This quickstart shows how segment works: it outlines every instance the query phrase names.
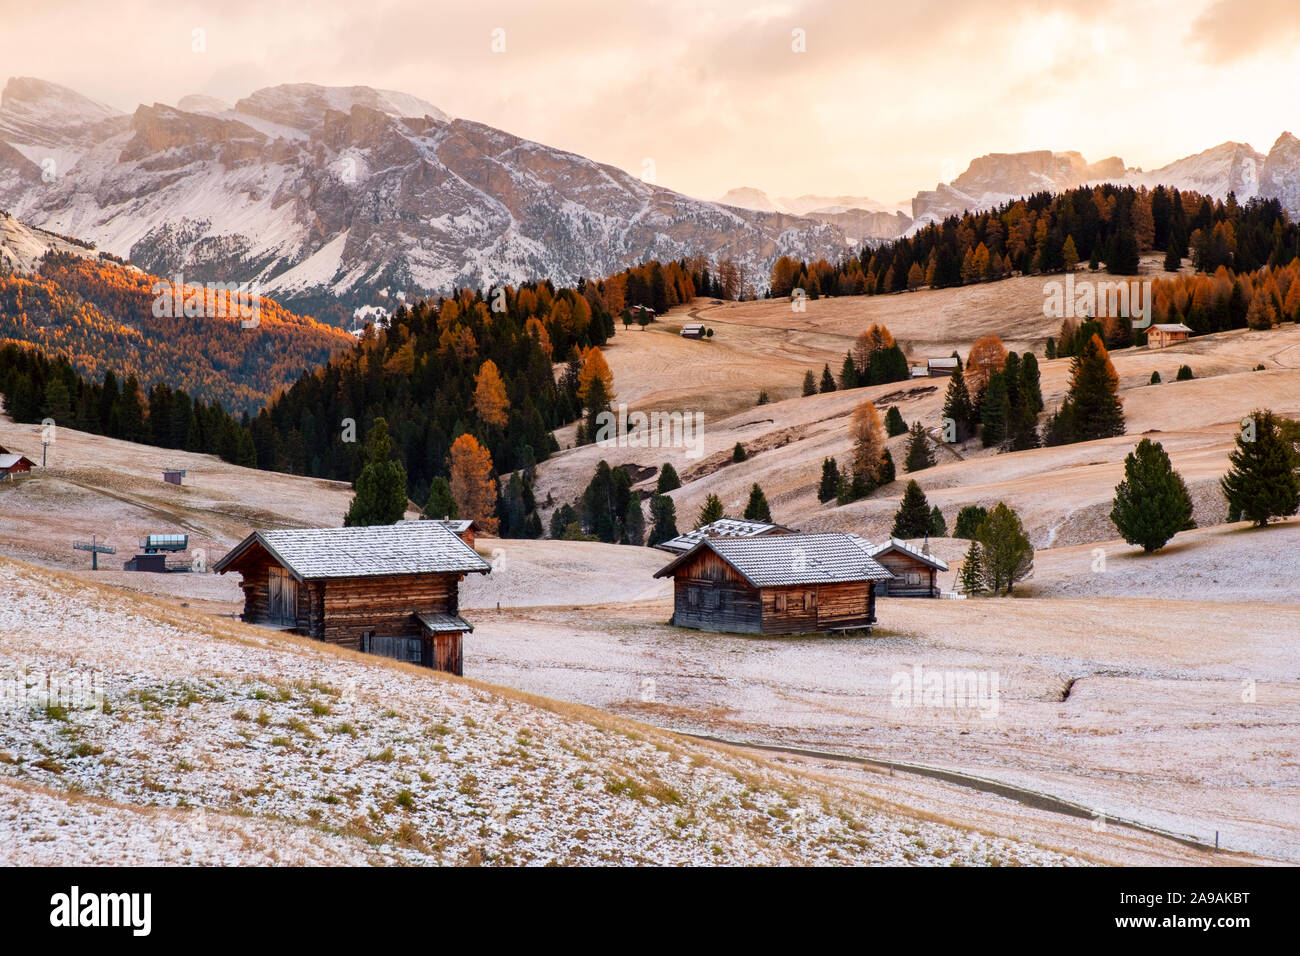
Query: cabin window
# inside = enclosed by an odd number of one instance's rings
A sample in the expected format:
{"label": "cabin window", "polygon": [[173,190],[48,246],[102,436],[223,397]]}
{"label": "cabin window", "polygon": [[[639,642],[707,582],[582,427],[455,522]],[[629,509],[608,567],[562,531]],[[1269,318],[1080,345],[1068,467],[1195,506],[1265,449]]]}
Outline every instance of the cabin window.
{"label": "cabin window", "polygon": [[699,588],[693,587],[689,587],[687,590],[687,603],[691,606],[698,606],[700,602]]}
{"label": "cabin window", "polygon": [[919,586],[922,582],[922,575],[918,572],[906,572],[906,581],[908,585]]}
{"label": "cabin window", "polygon": [[804,593],[804,605],[805,609],[815,609],[817,605],[816,592],[811,591]]}
{"label": "cabin window", "polygon": [[787,597],[786,593],[782,592],[775,595],[775,610],[780,611],[787,611]]}

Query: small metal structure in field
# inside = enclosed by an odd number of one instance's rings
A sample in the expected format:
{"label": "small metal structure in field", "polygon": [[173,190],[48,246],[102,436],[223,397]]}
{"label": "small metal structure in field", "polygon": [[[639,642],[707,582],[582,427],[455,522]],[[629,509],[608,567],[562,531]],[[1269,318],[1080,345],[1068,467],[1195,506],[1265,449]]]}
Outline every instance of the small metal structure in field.
{"label": "small metal structure in field", "polygon": [[173,467],[168,467],[163,472],[163,480],[167,483],[179,486],[183,485],[183,480],[186,474],[186,470]]}
{"label": "small metal structure in field", "polygon": [[99,554],[116,554],[116,548],[107,544],[98,542],[97,535],[92,535],[91,541],[75,541],[73,545],[74,550],[86,551],[92,553],[92,571],[98,571],[98,558]]}

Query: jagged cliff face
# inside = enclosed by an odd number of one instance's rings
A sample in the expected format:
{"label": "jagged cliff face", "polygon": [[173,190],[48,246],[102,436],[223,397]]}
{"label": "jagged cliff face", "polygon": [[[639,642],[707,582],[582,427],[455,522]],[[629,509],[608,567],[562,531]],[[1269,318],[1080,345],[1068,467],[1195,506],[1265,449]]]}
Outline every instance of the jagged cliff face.
{"label": "jagged cliff face", "polygon": [[[384,286],[420,294],[546,277],[563,284],[612,272],[647,259],[701,255],[734,259],[762,284],[776,255],[835,258],[848,248],[843,233],[832,225],[781,213],[752,212],[695,200],[636,179],[623,171],[446,114],[412,96],[362,87],[326,88],[300,84],[258,91],[229,109],[212,99],[186,99],[189,110],[158,104],[139,107],[133,115],[94,114],[90,101],[44,83],[36,95],[11,80],[0,116],[0,205],[34,225],[87,239],[152,271],[206,281],[261,281],[266,291],[288,301],[331,295],[362,305]],[[61,148],[56,177],[42,176],[42,154]],[[47,130],[39,140],[32,125]]]}

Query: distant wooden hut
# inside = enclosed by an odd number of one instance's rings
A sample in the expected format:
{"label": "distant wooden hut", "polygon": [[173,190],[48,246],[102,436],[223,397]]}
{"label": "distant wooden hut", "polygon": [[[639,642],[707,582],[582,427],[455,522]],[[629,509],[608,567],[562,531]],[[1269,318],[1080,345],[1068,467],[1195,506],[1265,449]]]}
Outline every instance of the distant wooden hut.
{"label": "distant wooden hut", "polygon": [[463,671],[462,635],[474,628],[458,614],[458,585],[467,573],[490,573],[490,566],[439,520],[366,527],[254,532],[215,564],[215,573],[240,572],[245,596],[244,620],[294,631],[332,644],[407,661],[460,675]]}
{"label": "distant wooden hut", "polygon": [[681,337],[692,338],[703,338],[706,334],[706,326],[702,323],[687,323],[683,325],[680,333]]}
{"label": "distant wooden hut", "polygon": [[0,452],[0,480],[13,478],[18,475],[30,472],[35,463],[23,455]]}
{"label": "distant wooden hut", "polygon": [[472,549],[475,547],[476,535],[478,528],[477,523],[471,519],[434,519],[438,523],[455,534]]}
{"label": "distant wooden hut", "polygon": [[937,579],[938,572],[949,570],[948,564],[935,556],[900,539],[892,538],[885,542],[870,549],[871,556],[889,571],[893,577],[881,583],[878,592],[881,596],[938,598],[941,592]]}
{"label": "distant wooden hut", "polygon": [[674,625],[704,630],[737,633],[784,634],[870,629],[875,623],[875,583],[889,578],[889,572],[869,555],[867,542],[849,533],[763,535],[756,537],[705,537],[654,575],[674,578]]}
{"label": "distant wooden hut", "polygon": [[677,554],[682,554],[693,548],[704,538],[719,537],[756,537],[771,534],[795,534],[796,530],[774,523],[724,517],[718,520],[684,533],[655,545],[658,549]]}
{"label": "distant wooden hut", "polygon": [[927,364],[926,368],[928,377],[949,377],[955,372],[958,362],[958,358],[950,357],[931,358],[927,359]]}
{"label": "distant wooden hut", "polygon": [[1147,343],[1149,348],[1156,349],[1188,341],[1192,331],[1189,327],[1180,323],[1154,324],[1147,330]]}

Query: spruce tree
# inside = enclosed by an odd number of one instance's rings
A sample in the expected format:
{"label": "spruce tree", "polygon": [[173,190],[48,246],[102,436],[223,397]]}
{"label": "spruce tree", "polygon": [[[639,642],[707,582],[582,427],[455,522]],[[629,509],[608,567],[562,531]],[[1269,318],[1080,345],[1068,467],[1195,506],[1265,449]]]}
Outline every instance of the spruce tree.
{"label": "spruce tree", "polygon": [[846,354],[842,367],[840,375],[839,386],[842,389],[852,389],[858,387],[857,374],[856,367],[853,361],[851,354]]}
{"label": "spruce tree", "polygon": [[374,420],[366,442],[366,461],[355,483],[355,494],[344,520],[345,527],[394,524],[403,518],[407,507],[406,470],[402,462],[392,459],[392,444],[385,419],[381,417]]}
{"label": "spruce tree", "polygon": [[635,546],[640,546],[644,543],[645,533],[644,514],[642,508],[641,498],[636,494],[631,494],[623,519],[623,543]]}
{"label": "spruce tree", "polygon": [[890,451],[887,447],[883,452],[881,464],[878,474],[878,486],[886,485],[894,481],[896,477],[896,471],[894,462]]}
{"label": "spruce tree", "polygon": [[716,494],[710,493],[699,511],[695,525],[697,529],[721,519],[725,516],[723,505],[720,499]]}
{"label": "spruce tree", "polygon": [[737,442],[733,448],[732,461],[734,463],[744,462],[748,457],[745,449],[742,443]]}
{"label": "spruce tree", "polygon": [[656,494],[662,495],[677,489],[681,488],[681,481],[675,469],[671,463],[665,462],[660,471],[658,478],[656,490]]}
{"label": "spruce tree", "polygon": [[[949,431],[955,432],[955,441],[960,442],[965,441],[972,433],[975,415],[973,406],[962,369],[959,358],[957,367],[951,376],[941,416],[945,419],[945,441]],[[948,425],[949,420],[953,425]]]}
{"label": "spruce tree", "polygon": [[987,515],[987,510],[981,506],[971,505],[963,507],[959,512],[953,531],[953,537],[974,540],[977,535],[979,526]]}
{"label": "spruce tree", "polygon": [[758,483],[753,483],[748,501],[742,517],[748,520],[768,523],[772,522],[770,510],[763,491]]}
{"label": "spruce tree", "polygon": [[984,592],[982,563],[979,544],[976,540],[972,539],[965,556],[959,578],[959,586],[961,591],[970,597]]}
{"label": "spruce tree", "polygon": [[1160,549],[1178,532],[1196,527],[1192,517],[1192,503],[1183,479],[1173,468],[1168,455],[1160,443],[1143,438],[1124,461],[1124,478],[1117,487],[1110,517],[1125,541],[1133,545],[1140,545],[1147,554]]}
{"label": "spruce tree", "polygon": [[432,479],[427,500],[421,517],[427,519],[456,519],[458,515],[458,507],[451,490],[450,484],[445,477],[437,476]]}
{"label": "spruce tree", "polygon": [[984,586],[991,594],[1011,593],[1015,582],[1032,572],[1034,550],[1017,514],[1001,501],[981,523],[977,536],[981,549]]}
{"label": "spruce tree", "polygon": [[891,405],[887,411],[885,419],[885,424],[886,432],[889,437],[894,437],[908,432],[908,427],[905,422],[896,406]]}
{"label": "spruce tree", "polygon": [[934,466],[935,462],[928,437],[920,422],[914,422],[910,430],[910,439],[904,465],[905,472],[913,472]]}
{"label": "spruce tree", "polygon": [[827,363],[824,367],[821,379],[820,388],[821,393],[835,392],[837,388],[834,376],[832,374]]}
{"label": "spruce tree", "polygon": [[1002,371],[997,371],[991,374],[985,391],[981,416],[983,427],[981,438],[984,447],[994,447],[1002,444],[1007,436],[1007,421],[1010,409],[1006,378]]}
{"label": "spruce tree", "polygon": [[802,387],[802,395],[806,397],[817,394],[817,389],[816,380],[812,372],[808,370],[805,374]]}
{"label": "spruce tree", "polygon": [[936,505],[931,508],[929,531],[928,532],[930,537],[947,537],[947,529],[946,522],[939,507]]}
{"label": "spruce tree", "polygon": [[1093,334],[1083,344],[1081,352],[1072,359],[1071,383],[1058,416],[1064,416],[1057,430],[1064,442],[1079,442],[1124,435],[1124,419],[1121,402],[1118,395],[1118,377],[1099,336]]}
{"label": "spruce tree", "polygon": [[896,515],[891,533],[893,537],[904,539],[919,538],[928,534],[931,526],[931,509],[922,490],[915,480],[910,480],[907,485],[898,511]]}
{"label": "spruce tree", "polygon": [[1044,403],[1041,390],[1041,376],[1037,360],[1032,352],[1026,352],[1021,358],[1021,380],[1020,393],[1023,404],[1035,416],[1044,409]]}
{"label": "spruce tree", "polygon": [[1282,436],[1279,421],[1271,410],[1255,410],[1236,437],[1236,447],[1229,457],[1230,471],[1221,481],[1221,487],[1228,502],[1230,514],[1241,520],[1248,520],[1258,527],[1266,525],[1271,519],[1293,515],[1300,506],[1300,484],[1297,480],[1295,450]]}
{"label": "spruce tree", "polygon": [[675,504],[672,498],[664,494],[652,496],[650,507],[652,525],[648,545],[654,546],[678,536],[679,533],[676,526],[676,515]]}
{"label": "spruce tree", "polygon": [[1155,385],[1160,384],[1162,380],[1159,372],[1157,370],[1152,372],[1149,382],[1150,385]]}
{"label": "spruce tree", "polygon": [[839,470],[835,459],[827,457],[823,462],[821,477],[818,489],[818,500],[823,503],[827,502],[836,498],[839,484]]}

